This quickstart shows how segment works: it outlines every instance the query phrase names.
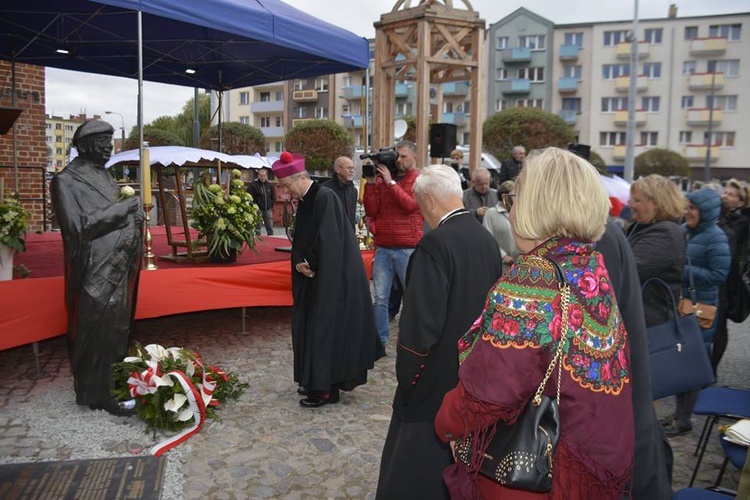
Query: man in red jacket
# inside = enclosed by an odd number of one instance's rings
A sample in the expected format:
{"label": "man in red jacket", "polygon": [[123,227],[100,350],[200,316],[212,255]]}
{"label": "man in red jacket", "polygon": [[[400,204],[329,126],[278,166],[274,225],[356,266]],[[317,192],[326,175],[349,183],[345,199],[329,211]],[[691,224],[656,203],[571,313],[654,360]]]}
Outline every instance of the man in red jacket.
{"label": "man in red jacket", "polygon": [[388,300],[394,275],[397,275],[401,283],[406,283],[406,271],[409,259],[416,245],[422,237],[423,219],[413,194],[413,186],[419,172],[416,167],[416,145],[409,141],[401,141],[396,146],[398,172],[395,179],[384,165],[378,165],[376,177],[367,179],[364,196],[365,212],[370,222],[370,227],[376,248],[372,272],[374,288],[374,308],[376,328],[384,347],[389,336]]}

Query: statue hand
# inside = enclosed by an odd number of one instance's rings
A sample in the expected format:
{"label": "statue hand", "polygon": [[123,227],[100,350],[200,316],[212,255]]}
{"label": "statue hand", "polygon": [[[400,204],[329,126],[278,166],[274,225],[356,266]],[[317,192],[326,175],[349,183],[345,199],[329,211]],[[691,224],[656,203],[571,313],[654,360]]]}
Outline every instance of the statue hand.
{"label": "statue hand", "polygon": [[130,197],[125,199],[120,202],[125,206],[128,214],[134,213],[140,209],[140,204],[138,198],[134,197]]}
{"label": "statue hand", "polygon": [[134,214],[134,218],[136,225],[141,226],[145,220],[145,213],[144,211],[139,209]]}

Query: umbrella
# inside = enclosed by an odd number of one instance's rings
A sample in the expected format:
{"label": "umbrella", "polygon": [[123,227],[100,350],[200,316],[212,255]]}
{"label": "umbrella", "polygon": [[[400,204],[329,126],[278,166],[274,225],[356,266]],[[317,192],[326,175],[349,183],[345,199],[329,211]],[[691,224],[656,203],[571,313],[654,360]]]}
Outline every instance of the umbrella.
{"label": "umbrella", "polygon": [[[149,148],[149,165],[172,166],[198,166],[215,167],[220,160],[224,168],[259,168],[252,165],[250,161],[234,156],[214,151],[180,146],[157,146]],[[140,164],[140,149],[133,149],[114,154],[106,164],[106,168],[122,164]]]}

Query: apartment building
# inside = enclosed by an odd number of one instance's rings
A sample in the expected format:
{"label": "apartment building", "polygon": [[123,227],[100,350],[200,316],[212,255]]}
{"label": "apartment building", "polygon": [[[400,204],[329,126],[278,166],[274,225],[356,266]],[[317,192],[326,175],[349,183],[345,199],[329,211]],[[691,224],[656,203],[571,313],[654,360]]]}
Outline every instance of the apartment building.
{"label": "apartment building", "polygon": [[79,125],[89,119],[101,119],[101,115],[95,115],[92,117],[88,117],[84,114],[78,115],[71,115],[67,118],[57,116],[45,115],[45,138],[47,150],[47,172],[53,173],[62,169],[68,162],[69,149],[74,134]]}
{"label": "apartment building", "polygon": [[[739,140],[749,129],[740,120],[750,112],[750,42],[750,13],[679,18],[675,8],[671,8],[666,18],[638,20],[637,94],[635,98],[635,156],[653,147],[670,149],[683,155],[689,160],[695,178],[701,178],[707,154],[710,158],[712,176],[750,178],[750,144]],[[517,106],[534,106],[559,114],[572,128],[579,142],[591,145],[613,172],[621,171],[625,156],[625,141],[628,119],[632,20],[558,25],[521,8],[491,26],[487,37],[488,67],[488,114]]]}

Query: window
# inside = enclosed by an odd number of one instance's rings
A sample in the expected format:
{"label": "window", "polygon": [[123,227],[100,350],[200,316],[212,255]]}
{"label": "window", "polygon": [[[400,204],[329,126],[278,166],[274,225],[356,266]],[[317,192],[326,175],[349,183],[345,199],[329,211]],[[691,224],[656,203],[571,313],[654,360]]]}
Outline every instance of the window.
{"label": "window", "polygon": [[657,79],[661,78],[661,65],[660,61],[655,63],[644,63],[643,68],[643,73],[647,78],[652,79]]}
{"label": "window", "polygon": [[47,123],[46,126],[47,129],[50,130],[52,129],[52,125],[51,123]]}
{"label": "window", "polygon": [[617,78],[621,76],[629,76],[630,72],[629,64],[603,64],[602,69],[603,79],[608,80]]}
{"label": "window", "polygon": [[641,109],[650,112],[658,112],[660,107],[660,97],[656,96],[656,97],[643,96],[642,99]]}
{"label": "window", "polygon": [[328,82],[329,84],[328,78],[320,78],[316,80],[315,85],[315,90],[322,92],[328,91]]}
{"label": "window", "polygon": [[741,24],[714,25],[709,26],[709,37],[722,37],[732,42],[736,41],[740,41],[741,33]]}
{"label": "window", "polygon": [[[727,132],[721,131],[719,132],[712,132],[712,138],[711,145],[715,146],[734,147],[735,145],[735,132]],[[708,132],[704,132],[704,144],[708,144],[707,140],[708,136]]]}
{"label": "window", "polygon": [[281,116],[277,116],[275,119],[275,126],[278,127],[282,127],[283,125],[283,119]]}
{"label": "window", "polygon": [[574,78],[579,80],[581,79],[582,67],[581,65],[563,65],[563,76],[567,78]]}
{"label": "window", "polygon": [[315,107],[315,118],[324,119],[328,118],[328,107],[324,107],[320,106],[322,107]]}
{"label": "window", "polygon": [[345,76],[343,77],[342,78],[342,87],[348,87],[353,85],[352,81],[351,76]]}
{"label": "window", "polygon": [[562,110],[576,111],[576,115],[581,113],[581,98],[562,98]]}
{"label": "window", "polygon": [[600,132],[600,146],[612,146],[621,145],[625,144],[626,138],[626,132]]}
{"label": "window", "polygon": [[307,109],[304,107],[299,107],[294,109],[293,112],[293,116],[296,118],[306,118],[307,116]]}
{"label": "window", "polygon": [[684,109],[693,108],[694,106],[694,96],[690,95],[691,96],[682,96],[681,103],[681,108]]}
{"label": "window", "polygon": [[530,36],[519,36],[519,47],[527,47],[533,50],[545,50],[545,35],[532,35]]}
{"label": "window", "polygon": [[52,142],[52,138],[51,136],[47,136],[46,138],[46,142],[49,144],[53,143]]}
{"label": "window", "polygon": [[351,115],[352,111],[351,110],[351,106],[347,104],[344,104],[342,107],[342,115],[347,116]]}
{"label": "window", "polygon": [[465,101],[463,107],[464,111],[467,115],[470,114],[471,110],[471,101]]}
{"label": "window", "polygon": [[507,68],[498,68],[497,71],[497,81],[501,81],[510,79],[509,78],[509,72]]}
{"label": "window", "polygon": [[509,37],[505,36],[503,37],[498,37],[497,40],[497,49],[503,50],[502,49],[508,48],[509,44]]}
{"label": "window", "polygon": [[275,94],[275,100],[278,101],[283,101],[282,91],[276,91]]}
{"label": "window", "polygon": [[295,80],[293,86],[293,90],[297,91],[306,89],[305,88],[305,84],[304,80]]}
{"label": "window", "polygon": [[644,132],[646,131],[640,133],[640,145],[645,146],[657,146],[658,138],[658,132]]}
{"label": "window", "polygon": [[528,68],[519,68],[518,73],[518,79],[527,79],[533,82],[544,82],[544,67],[530,67]]}
{"label": "window", "polygon": [[530,107],[543,108],[543,99],[520,99],[516,101],[516,107]]}
{"label": "window", "polygon": [[246,92],[240,92],[239,97],[239,104],[241,105],[245,105],[249,104],[249,92],[244,91]]}
{"label": "window", "polygon": [[564,38],[564,45],[569,45],[581,47],[583,46],[583,32],[574,32],[572,33],[565,33]]}
{"label": "window", "polygon": [[602,100],[602,112],[614,112],[620,110],[628,110],[628,101],[627,97],[603,97]]}
{"label": "window", "polygon": [[663,32],[662,28],[651,28],[649,29],[645,29],[644,34],[644,40],[652,44],[662,44],[662,32]]}
{"label": "window", "polygon": [[690,75],[696,72],[696,61],[692,60],[694,61],[684,61],[683,63],[683,67],[682,74],[685,75]]}
{"label": "window", "polygon": [[740,61],[737,59],[733,60],[708,60],[708,73],[723,73],[725,77],[739,77],[739,65]]}
{"label": "window", "polygon": [[66,145],[70,144],[72,141],[72,139],[68,137],[66,137],[65,142]]}
{"label": "window", "polygon": [[62,137],[61,135],[57,135],[56,138],[56,143],[61,143],[62,141]]}
{"label": "window", "polygon": [[737,111],[737,106],[738,96],[734,95],[729,95],[727,96],[714,96],[713,100],[710,95],[706,97],[706,108],[722,109],[724,111],[734,112]]}
{"label": "window", "polygon": [[396,115],[399,116],[408,116],[412,114],[411,109],[412,109],[411,104],[407,102],[402,102],[404,103],[396,103]]}
{"label": "window", "polygon": [[628,41],[629,30],[618,30],[616,31],[604,31],[604,46],[613,46],[618,44],[622,42]]}
{"label": "window", "polygon": [[508,109],[508,101],[506,100],[497,100],[496,103],[496,111],[501,111],[507,109]]}
{"label": "window", "polygon": [[240,120],[239,118],[240,123],[248,125],[250,124],[250,121],[249,116],[240,116]]}
{"label": "window", "polygon": [[260,102],[270,102],[271,100],[271,93],[269,92],[260,92],[259,97]]}
{"label": "window", "polygon": [[689,27],[685,27],[684,34],[684,40],[689,41],[693,40],[698,38],[698,27],[696,26],[687,26]]}
{"label": "window", "polygon": [[271,118],[269,117],[261,117],[260,120],[260,127],[263,128],[267,128],[271,126]]}
{"label": "window", "polygon": [[62,130],[62,124],[60,123],[56,123],[55,125],[55,129],[58,130]]}
{"label": "window", "polygon": [[282,142],[278,141],[277,140],[274,144],[275,146],[275,150],[276,152],[280,152],[283,151],[283,146]]}
{"label": "window", "polygon": [[71,125],[66,125],[65,130],[68,132],[72,132],[74,131],[74,127]]}
{"label": "window", "polygon": [[451,102],[444,102],[443,105],[443,113],[453,113],[453,103]]}
{"label": "window", "polygon": [[692,143],[692,131],[680,131],[679,134],[679,143],[682,144],[688,144]]}

